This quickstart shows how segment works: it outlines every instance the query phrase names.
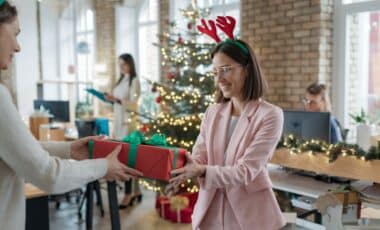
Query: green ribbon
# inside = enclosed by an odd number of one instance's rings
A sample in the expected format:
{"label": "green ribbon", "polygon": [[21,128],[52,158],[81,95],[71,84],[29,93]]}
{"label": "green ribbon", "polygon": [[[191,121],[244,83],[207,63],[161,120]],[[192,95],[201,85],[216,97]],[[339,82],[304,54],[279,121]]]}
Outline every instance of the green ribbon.
{"label": "green ribbon", "polygon": [[[132,168],[136,168],[137,155],[137,151],[138,145],[142,144],[147,145],[156,146],[173,149],[174,150],[173,167],[175,170],[178,157],[178,148],[174,147],[170,147],[167,143],[165,135],[161,134],[153,134],[150,139],[147,139],[141,132],[137,131],[133,131],[122,139],[122,142],[129,143],[130,147],[129,149],[128,160],[127,165]],[[93,158],[94,141],[90,140],[88,143],[88,158],[91,159]]]}
{"label": "green ribbon", "polygon": [[93,140],[89,140],[88,145],[88,158],[91,159],[93,158],[93,154],[94,142]]}
{"label": "green ribbon", "polygon": [[137,151],[138,145],[142,144],[147,145],[156,146],[173,149],[174,150],[173,167],[174,168],[176,168],[176,165],[178,157],[178,148],[168,146],[166,139],[166,136],[163,134],[153,134],[150,139],[148,139],[140,132],[138,131],[134,131],[125,137],[124,137],[122,141],[130,144],[129,154],[128,155],[128,161],[127,165],[130,167],[134,168],[136,167]]}
{"label": "green ribbon", "polygon": [[0,0],[0,6],[2,6],[5,2],[5,0]]}

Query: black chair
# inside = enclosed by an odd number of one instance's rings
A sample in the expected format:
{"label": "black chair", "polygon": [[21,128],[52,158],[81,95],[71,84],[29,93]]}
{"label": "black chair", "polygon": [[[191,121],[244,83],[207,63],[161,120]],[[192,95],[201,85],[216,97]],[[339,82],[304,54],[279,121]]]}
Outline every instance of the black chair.
{"label": "black chair", "polygon": [[[102,217],[104,216],[104,208],[102,200],[100,182],[97,180],[87,184],[86,190],[83,195],[79,205],[78,211],[78,215],[79,219],[82,219],[82,215],[81,210],[85,201],[87,200],[86,205],[86,223],[87,229],[91,228],[92,226],[93,194],[95,192],[97,199],[96,205],[100,208],[100,212]],[[97,128],[95,118],[90,120],[76,120],[75,122],[78,132],[78,137],[80,138],[88,136],[92,136],[97,135]]]}
{"label": "black chair", "polygon": [[347,143],[347,138],[349,131],[349,129],[344,128],[341,124],[337,119],[335,119],[340,130],[342,137],[343,142],[346,143]]}
{"label": "black chair", "polygon": [[78,131],[78,137],[80,138],[90,136],[97,135],[97,130],[95,118],[90,120],[76,120],[75,123],[76,127]]}

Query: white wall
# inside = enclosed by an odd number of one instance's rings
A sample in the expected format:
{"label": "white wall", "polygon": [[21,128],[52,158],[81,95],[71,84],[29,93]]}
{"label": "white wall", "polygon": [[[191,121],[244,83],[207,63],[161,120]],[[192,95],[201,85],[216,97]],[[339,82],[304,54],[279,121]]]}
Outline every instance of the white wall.
{"label": "white wall", "polygon": [[36,84],[39,78],[39,67],[37,35],[36,3],[36,1],[14,0],[14,2],[18,10],[21,32],[18,38],[21,48],[21,52],[16,55],[15,64],[16,85],[17,91],[17,96],[18,108],[22,118],[26,120],[33,111],[33,101],[37,96]]}
{"label": "white wall", "polygon": [[[50,79],[55,80],[59,80],[59,50],[58,46],[59,38],[59,13],[58,8],[51,5],[44,4],[44,2],[40,3],[41,27],[41,47],[42,69],[42,78],[45,80]],[[60,96],[60,92],[58,84],[48,84],[44,86],[43,92],[44,94],[44,99],[58,100]]]}
{"label": "white wall", "polygon": [[[138,59],[139,61],[137,48],[138,47],[137,42],[138,38],[137,17],[137,11],[136,7],[132,6],[117,6],[116,9],[115,24],[116,36],[116,55],[118,56],[123,53],[130,53],[135,59],[137,69],[138,67]],[[139,69],[136,70],[139,72]]]}

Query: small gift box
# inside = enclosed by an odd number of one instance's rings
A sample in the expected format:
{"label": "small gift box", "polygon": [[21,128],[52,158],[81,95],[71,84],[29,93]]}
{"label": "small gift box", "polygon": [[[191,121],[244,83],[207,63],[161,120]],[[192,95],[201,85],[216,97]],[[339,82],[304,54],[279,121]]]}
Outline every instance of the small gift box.
{"label": "small gift box", "polygon": [[160,202],[159,209],[158,209],[160,217],[161,217],[165,219],[169,220],[171,215],[172,215],[172,211],[170,209],[170,201],[167,199],[164,199],[160,200]]}
{"label": "small gift box", "polygon": [[179,211],[171,211],[169,214],[169,218],[172,222],[177,223],[190,223],[192,222],[192,218],[193,209],[189,208],[185,208]]}
{"label": "small gift box", "polygon": [[111,140],[91,140],[89,143],[89,159],[94,158],[104,158],[115,149],[118,145],[122,145],[121,151],[118,157],[120,161],[124,163],[128,166],[136,169],[142,172],[144,177],[152,179],[167,181],[171,178],[170,173],[173,169],[181,168],[185,165],[186,157],[186,149],[171,147],[167,145],[165,136],[161,134],[155,134],[149,139],[145,138],[141,132],[134,131],[128,136],[124,138],[122,142]]}
{"label": "small gift box", "polygon": [[[177,223],[191,223],[191,218],[192,210],[189,206],[189,201],[188,197],[179,195],[178,196],[174,196],[170,198],[170,208],[172,212],[170,214],[170,220]],[[184,221],[189,221],[190,219],[190,222],[186,222]]]}

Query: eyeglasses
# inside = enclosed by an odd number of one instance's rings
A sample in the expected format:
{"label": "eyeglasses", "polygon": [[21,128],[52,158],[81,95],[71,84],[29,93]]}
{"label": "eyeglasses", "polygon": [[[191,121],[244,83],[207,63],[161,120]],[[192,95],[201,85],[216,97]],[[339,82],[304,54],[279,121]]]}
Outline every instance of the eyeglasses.
{"label": "eyeglasses", "polygon": [[306,98],[303,98],[302,101],[305,105],[314,105],[318,104],[319,101]]}
{"label": "eyeglasses", "polygon": [[226,77],[230,71],[236,67],[240,67],[242,65],[234,65],[236,66],[230,65],[224,65],[226,66],[222,66],[217,69],[219,70],[214,70],[211,72],[213,76],[213,77],[217,77],[218,75],[224,77]]}

